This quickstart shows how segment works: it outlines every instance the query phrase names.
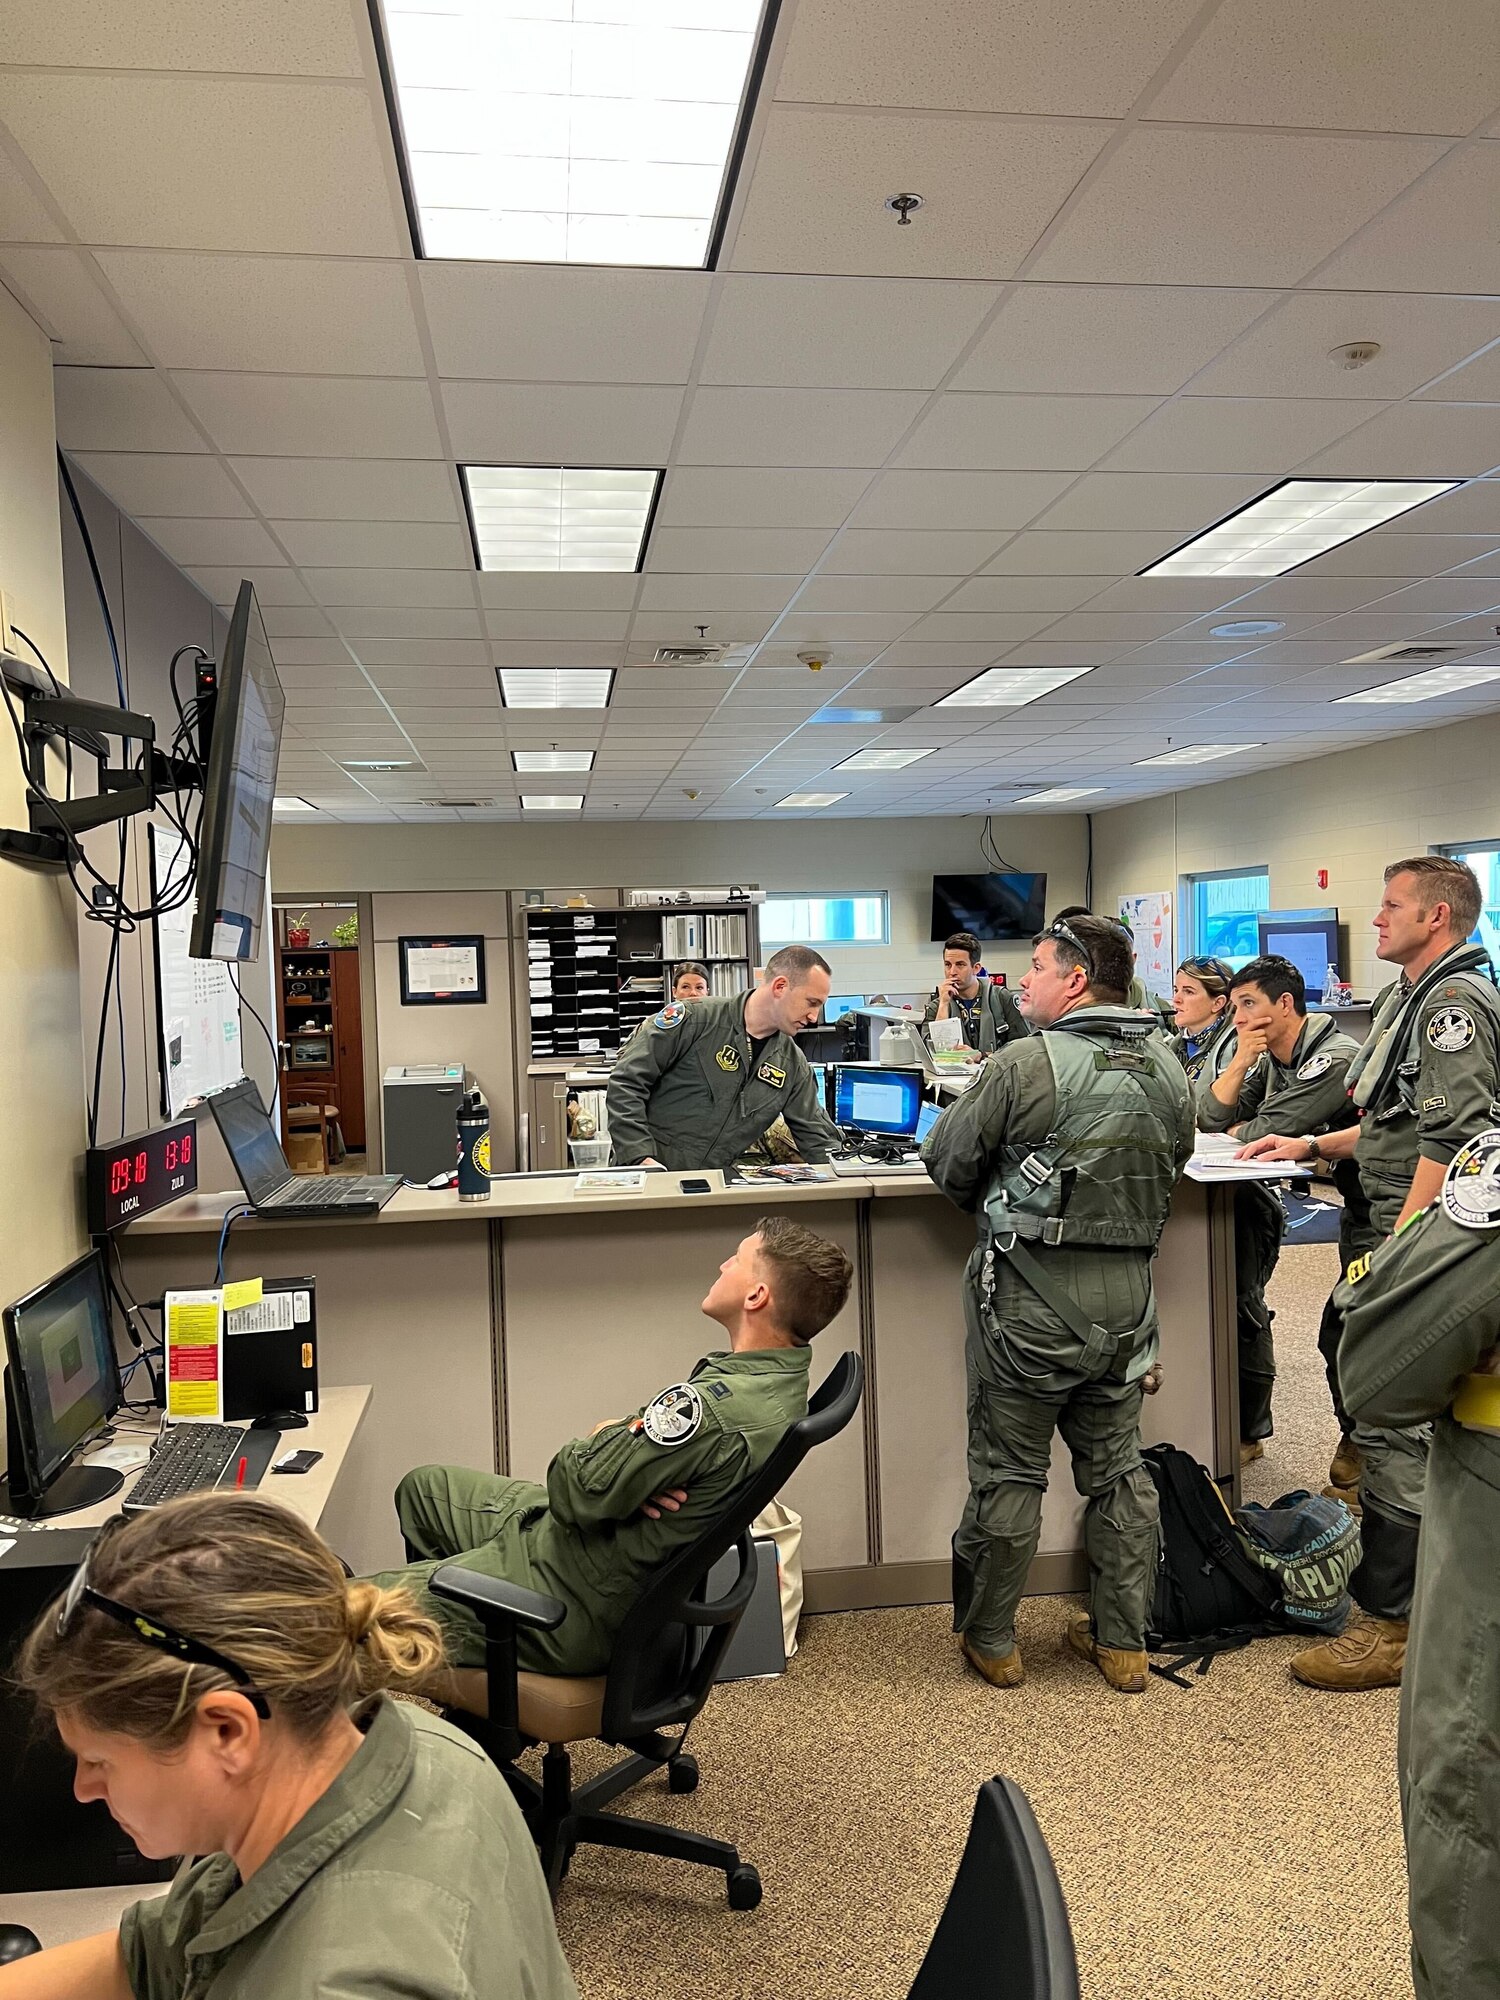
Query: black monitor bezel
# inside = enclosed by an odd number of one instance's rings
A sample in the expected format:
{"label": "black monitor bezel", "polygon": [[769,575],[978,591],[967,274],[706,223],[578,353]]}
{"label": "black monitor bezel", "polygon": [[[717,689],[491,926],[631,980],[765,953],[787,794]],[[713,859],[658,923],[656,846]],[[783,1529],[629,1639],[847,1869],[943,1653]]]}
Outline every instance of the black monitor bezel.
{"label": "black monitor bezel", "polygon": [[[217,894],[227,849],[235,740],[244,700],[245,662],[251,614],[261,617],[253,585],[248,579],[241,581],[219,667],[210,751],[205,775],[203,816],[197,831],[196,899],[187,955],[201,960],[221,957],[211,949],[218,916]],[[252,962],[256,954],[247,951],[222,962],[239,963]],[[278,748],[285,725],[285,692],[278,730]],[[267,876],[262,870],[262,889]]]}
{"label": "black monitor bezel", "polygon": [[[21,1465],[10,1464],[7,1474],[14,1487],[19,1472],[26,1491],[39,1500],[63,1475],[81,1452],[95,1440],[124,1406],[124,1388],[117,1354],[103,1252],[93,1247],[69,1265],[6,1306],[0,1315],[6,1358],[8,1451],[19,1456]],[[71,1280],[90,1266],[95,1269],[107,1335],[107,1348],[111,1364],[112,1402],[98,1424],[86,1432],[50,1470],[43,1472],[38,1464],[38,1451],[31,1392],[33,1386],[22,1365],[17,1318],[54,1288]]]}

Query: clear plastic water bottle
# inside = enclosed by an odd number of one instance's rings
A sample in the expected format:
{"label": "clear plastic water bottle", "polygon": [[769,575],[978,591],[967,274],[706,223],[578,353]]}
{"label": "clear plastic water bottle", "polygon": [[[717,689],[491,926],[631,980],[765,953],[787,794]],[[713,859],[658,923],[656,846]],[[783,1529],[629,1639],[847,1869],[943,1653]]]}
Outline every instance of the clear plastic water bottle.
{"label": "clear plastic water bottle", "polygon": [[1343,1003],[1343,989],[1340,975],[1336,966],[1331,963],[1326,967],[1323,989],[1323,1002],[1325,1006],[1337,1006]]}

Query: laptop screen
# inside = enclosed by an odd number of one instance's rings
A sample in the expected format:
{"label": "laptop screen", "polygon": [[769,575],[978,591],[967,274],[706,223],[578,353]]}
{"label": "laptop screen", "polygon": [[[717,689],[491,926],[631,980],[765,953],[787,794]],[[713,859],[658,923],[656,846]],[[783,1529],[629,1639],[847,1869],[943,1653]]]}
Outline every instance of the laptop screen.
{"label": "laptop screen", "polygon": [[293,1175],[253,1082],[247,1080],[209,1097],[208,1101],[240,1182],[253,1204],[269,1200]]}

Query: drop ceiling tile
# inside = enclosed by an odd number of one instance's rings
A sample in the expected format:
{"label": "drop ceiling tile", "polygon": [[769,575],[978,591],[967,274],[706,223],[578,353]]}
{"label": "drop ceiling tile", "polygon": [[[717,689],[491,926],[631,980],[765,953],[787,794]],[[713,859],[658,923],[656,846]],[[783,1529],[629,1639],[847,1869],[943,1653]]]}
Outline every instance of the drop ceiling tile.
{"label": "drop ceiling tile", "polygon": [[70,451],[203,452],[208,449],[195,427],[178,405],[162,378],[150,370],[67,367],[54,370],[54,386],[58,442]]}
{"label": "drop ceiling tile", "polygon": [[228,608],[234,604],[241,580],[248,578],[255,587],[258,600],[263,604],[308,605],[312,600],[306,585],[293,568],[246,566],[236,564],[228,567],[193,565],[188,568],[188,574],[219,607]]}
{"label": "drop ceiling tile", "polygon": [[977,612],[943,612],[931,613],[911,627],[908,637],[914,642],[940,642],[948,640],[964,643],[992,643],[997,647],[1026,640],[1045,630],[1053,620],[1051,613]]}
{"label": "drop ceiling tile", "polygon": [[15,243],[59,243],[63,241],[63,231],[54,224],[43,201],[6,150],[0,147],[0,241]]}
{"label": "drop ceiling tile", "polygon": [[1436,618],[1442,616],[1456,617],[1469,613],[1488,611],[1500,603],[1500,578],[1478,574],[1440,576],[1440,577],[1410,584],[1392,594],[1366,601],[1362,608],[1376,616],[1388,613],[1402,615],[1424,613]]}
{"label": "drop ceiling tile", "polygon": [[1013,538],[986,567],[986,574],[1123,576],[1133,574],[1168,552],[1180,538],[1173,530],[1105,532],[1025,532]]}
{"label": "drop ceiling tile", "polygon": [[457,522],[463,519],[448,466],[424,459],[264,457],[233,457],[229,467],[246,488],[258,509],[268,518],[315,520]]}
{"label": "drop ceiling tile", "polygon": [[1500,238],[1491,224],[1500,204],[1500,146],[1490,143],[1455,149],[1419,186],[1411,188],[1389,212],[1381,215],[1317,274],[1320,287],[1411,292],[1489,293],[1500,291]]}
{"label": "drop ceiling tile", "polygon": [[318,0],[288,0],[271,10],[242,6],[205,8],[184,0],[158,0],[123,15],[82,0],[9,0],[6,12],[6,61],[18,65],[82,68],[236,71],[270,74],[360,77],[363,69],[352,20]]}
{"label": "drop ceiling tile", "polygon": [[384,606],[339,608],[332,615],[336,629],[348,640],[420,638],[447,639],[481,637],[480,620],[478,611],[453,608],[416,608]]}
{"label": "drop ceiling tile", "polygon": [[1222,620],[1282,619],[1308,613],[1337,614],[1361,608],[1413,579],[1331,575],[1299,570],[1237,596],[1232,609],[1222,612]]}
{"label": "drop ceiling tile", "polygon": [[721,294],[699,379],[708,384],[852,388],[932,388],[942,379],[999,295],[999,288],[982,285],[833,277],[730,274]]}
{"label": "drop ceiling tile", "polygon": [[[1500,402],[1500,346],[1495,346],[1424,391],[1420,400],[1434,399],[1456,403],[1469,402]],[[1500,343],[1500,308],[1491,302],[1484,308],[1492,337]],[[1438,304],[1440,301],[1424,301],[1423,304]]]}
{"label": "drop ceiling tile", "polygon": [[481,640],[383,640],[366,639],[357,646],[357,656],[378,680],[387,676],[441,670],[447,675],[472,672],[491,678],[488,644]]}
{"label": "drop ceiling tile", "polygon": [[946,685],[935,690],[941,692],[975,669],[992,664],[999,649],[993,644],[956,644],[949,642],[901,642],[890,647],[881,655],[880,667],[858,685],[861,702],[866,692],[882,696],[874,705],[884,705],[885,696],[897,697],[910,688],[920,690],[923,700],[927,699],[938,681],[947,676]]}
{"label": "drop ceiling tile", "polygon": [[817,561],[829,542],[829,533],[820,529],[659,527],[652,532],[646,563],[647,571],[734,574],[805,574]]}
{"label": "drop ceiling tile", "polygon": [[315,457],[436,458],[443,455],[426,382],[225,373],[179,373],[171,378],[178,391],[203,422],[221,453],[286,456],[304,452]]}
{"label": "drop ceiling tile", "polygon": [[[328,607],[359,606],[443,607],[456,608],[473,607],[473,592],[470,574],[448,570],[386,569],[355,567],[309,567],[301,571],[316,601]],[[343,618],[334,619],[343,631]]]}
{"label": "drop ceiling tile", "polygon": [[971,573],[993,555],[1004,539],[1004,531],[966,532],[859,528],[845,530],[831,546],[821,567],[825,574],[883,574],[895,571],[917,576],[960,577]]}
{"label": "drop ceiling tile", "polygon": [[748,467],[676,466],[668,473],[656,518],[657,526],[730,527],[822,527],[832,530],[844,521],[869,483],[869,471],[822,468],[785,469]]}
{"label": "drop ceiling tile", "polygon": [[262,524],[254,520],[174,518],[159,519],[142,517],[137,524],[180,568],[223,565],[274,566],[286,559]]}
{"label": "drop ceiling tile", "polygon": [[[1489,555],[1496,546],[1495,536],[1380,532],[1364,535],[1299,568],[1295,575],[1380,576],[1395,578],[1421,578],[1472,563]],[[1414,523],[1423,518],[1425,510],[1417,509],[1404,519]]]}
{"label": "drop ceiling tile", "polygon": [[98,251],[98,263],[161,367],[342,375],[424,376],[425,368],[403,270],[399,264],[360,260],[217,255],[123,249]]}
{"label": "drop ceiling tile", "polygon": [[1069,485],[1072,475],[1067,472],[930,470],[898,470],[881,473],[851,518],[858,529],[946,530],[965,531],[1018,529],[1028,524]]}
{"label": "drop ceiling tile", "polygon": [[698,612],[701,607],[712,606],[716,612],[748,611],[778,613],[802,584],[804,571],[799,569],[795,574],[762,576],[702,576],[648,572],[640,581],[640,608],[645,611]]}
{"label": "drop ceiling tile", "polygon": [[129,515],[217,517],[248,519],[252,510],[217,460],[205,454],[105,452],[79,454],[75,462]]}
{"label": "drop ceiling tile", "polygon": [[1136,127],[1083,193],[1031,267],[1028,276],[1069,281],[1254,286],[1295,284],[1441,155],[1442,142]]}
{"label": "drop ceiling tile", "polygon": [[1156,405],[1151,398],[1090,396],[1015,396],[949,393],[939,397],[899,455],[898,464],[918,468],[1081,470],[1091,465],[1152,412]]}
{"label": "drop ceiling tile", "polygon": [[1098,596],[1112,581],[1105,577],[1057,576],[1022,576],[980,576],[963,583],[945,603],[945,611],[982,612],[1043,613],[1057,617]]}
{"label": "drop ceiling tile", "polygon": [[712,281],[709,272],[606,268],[528,266],[516,264],[425,260],[417,266],[439,374],[449,377],[581,383],[683,384],[688,378]]}
{"label": "drop ceiling tile", "polygon": [[[1224,473],[1257,474],[1265,479],[1284,474],[1364,420],[1371,408],[1369,404],[1305,399],[1232,399],[1189,397],[1165,404],[1108,457],[1110,469],[1188,473],[1208,465]],[[1205,526],[1221,516],[1208,515]]]}
{"label": "drop ceiling tile", "polygon": [[[777,644],[793,648],[824,645],[848,646],[856,653],[865,648],[872,654],[905,635],[916,622],[915,614],[827,614],[812,616],[792,616],[783,621],[777,628]],[[842,664],[842,660],[835,659],[832,664]]]}
{"label": "drop ceiling tile", "polygon": [[[1007,122],[990,118],[891,115],[879,116],[777,103],[771,106],[729,263],[736,269],[889,276],[994,279],[1012,275],[1110,134],[1107,124]],[[928,204],[918,223],[902,228],[883,206],[884,191],[920,190]]]}
{"label": "drop ceiling tile", "polygon": [[513,642],[532,640],[557,641],[623,641],[630,620],[627,612],[564,611],[559,612],[489,609],[484,614],[485,629],[494,640]]}
{"label": "drop ceiling tile", "polygon": [[466,530],[454,524],[378,521],[320,521],[286,520],[270,524],[295,564],[336,567],[474,570],[473,555]]}
{"label": "drop ceiling tile", "polygon": [[491,643],[490,651],[496,666],[571,667],[607,667],[620,665],[622,648],[617,643],[579,642],[563,645],[547,642],[496,640]]}
{"label": "drop ceiling tile", "polygon": [[[631,624],[631,658],[639,658],[642,651],[653,653],[659,645],[683,646],[708,644],[737,646],[758,644],[767,634],[779,613],[779,608],[759,612],[721,607],[696,607],[688,611],[646,610],[637,611]],[[706,637],[696,630],[700,622],[708,627]]]}
{"label": "drop ceiling tile", "polygon": [[532,610],[628,610],[634,605],[641,578],[634,572],[479,572],[478,581],[481,601],[488,606]]}
{"label": "drop ceiling tile", "polygon": [[926,400],[920,392],[749,388],[706,388],[693,393],[677,457],[684,463],[721,465],[856,466],[881,464]]}
{"label": "drop ceiling tile", "polygon": [[[347,667],[351,673],[358,674],[358,670],[352,666],[347,648],[339,640],[309,639],[280,639],[272,648],[278,667],[319,667],[331,670]],[[264,605],[266,601],[257,589],[258,600]]]}
{"label": "drop ceiling tile", "polygon": [[1452,479],[1481,474],[1500,466],[1500,405],[1449,404],[1425,401],[1393,406],[1308,461],[1304,469],[1310,476],[1351,474],[1416,479]]}
{"label": "drop ceiling tile", "polygon": [[1336,128],[1381,132],[1466,133],[1500,103],[1500,50],[1489,0],[1452,0],[1442,8],[1415,13],[1401,0],[1363,0],[1310,9],[1295,0],[1230,0],[1204,27],[1147,108],[1151,120]]}
{"label": "drop ceiling tile", "polygon": [[263,78],[8,72],[0,76],[0,115],[85,243],[390,257],[405,246],[391,199],[371,95],[364,87],[308,81],[284,82]]}
{"label": "drop ceiling tile", "polygon": [[[1321,291],[1294,294],[1191,383],[1191,395],[1335,398],[1380,402],[1405,397],[1491,340],[1500,339],[1500,310],[1492,301],[1446,298],[1418,298],[1410,294]],[[1355,342],[1379,342],[1382,352],[1358,369],[1346,369],[1329,358],[1331,350]]]}
{"label": "drop ceiling tile", "polygon": [[40,324],[51,340],[54,363],[64,365],[141,366],[146,359],[93,277],[86,260],[70,249],[43,247],[10,248],[0,254],[0,279]]}
{"label": "drop ceiling tile", "polygon": [[1476,482],[1428,502],[1404,518],[1403,525],[1412,532],[1493,536],[1495,543],[1500,544],[1500,479]]}
{"label": "drop ceiling tile", "polygon": [[458,461],[519,464],[650,467],[666,464],[683,395],[677,387],[518,384],[475,381],[448,381],[441,387],[452,447]]}
{"label": "drop ceiling tile", "polygon": [[262,620],[268,635],[273,642],[286,638],[333,638],[333,628],[326,615],[316,608],[305,606],[277,606],[269,604],[260,604]]}
{"label": "drop ceiling tile", "polygon": [[[1237,510],[1264,489],[1265,480],[1258,476],[1210,473],[1093,472],[1082,477],[1058,501],[1035,520],[1039,530],[1096,530],[1169,529],[1185,532],[1204,527]],[[1153,416],[1138,436],[1145,436],[1158,420]],[[1133,437],[1121,450],[1132,451],[1137,441]]]}
{"label": "drop ceiling tile", "polygon": [[927,612],[952,589],[952,579],[941,577],[889,575],[851,575],[821,574],[810,579],[797,599],[796,610],[799,614],[822,612]]}
{"label": "drop ceiling tile", "polygon": [[1276,299],[1273,292],[1155,287],[1022,284],[1016,288],[950,384],[954,389],[1009,392],[1167,395],[1176,392]]}

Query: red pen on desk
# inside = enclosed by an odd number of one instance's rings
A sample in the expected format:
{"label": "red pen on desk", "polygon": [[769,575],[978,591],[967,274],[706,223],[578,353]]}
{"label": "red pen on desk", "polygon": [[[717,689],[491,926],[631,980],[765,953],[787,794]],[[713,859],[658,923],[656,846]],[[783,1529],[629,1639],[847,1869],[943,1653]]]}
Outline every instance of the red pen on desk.
{"label": "red pen on desk", "polygon": [[242,1488],[245,1483],[248,1466],[248,1460],[247,1456],[241,1456],[238,1462],[236,1481],[236,1488]]}

